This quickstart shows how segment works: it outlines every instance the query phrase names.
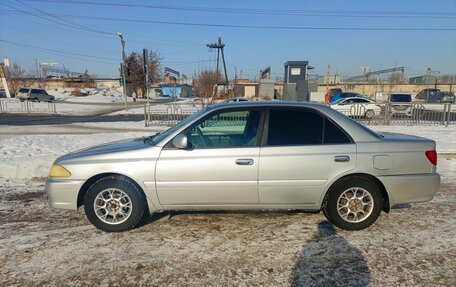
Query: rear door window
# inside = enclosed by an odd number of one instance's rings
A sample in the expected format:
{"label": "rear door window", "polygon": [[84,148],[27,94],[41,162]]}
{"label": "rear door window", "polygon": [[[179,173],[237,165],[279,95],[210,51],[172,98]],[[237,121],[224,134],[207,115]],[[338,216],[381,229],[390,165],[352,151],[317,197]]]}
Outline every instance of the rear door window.
{"label": "rear door window", "polygon": [[32,89],[31,92],[33,94],[43,94],[43,90],[36,89]]}
{"label": "rear door window", "polygon": [[338,144],[343,144],[351,142],[350,138],[336,125],[330,120],[314,111],[306,109],[271,109],[269,115],[269,122],[267,134],[267,146],[309,145]]}

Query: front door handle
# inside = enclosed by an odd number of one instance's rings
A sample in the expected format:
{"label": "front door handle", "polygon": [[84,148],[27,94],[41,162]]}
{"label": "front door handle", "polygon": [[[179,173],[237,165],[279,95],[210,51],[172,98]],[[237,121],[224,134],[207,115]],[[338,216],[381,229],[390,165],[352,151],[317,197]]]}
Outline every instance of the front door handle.
{"label": "front door handle", "polygon": [[342,155],[344,156],[340,155],[342,156],[335,156],[334,159],[335,162],[348,162],[350,161],[350,157],[348,156]]}
{"label": "front door handle", "polygon": [[235,162],[237,165],[252,165],[254,164],[254,160],[252,159],[236,159]]}

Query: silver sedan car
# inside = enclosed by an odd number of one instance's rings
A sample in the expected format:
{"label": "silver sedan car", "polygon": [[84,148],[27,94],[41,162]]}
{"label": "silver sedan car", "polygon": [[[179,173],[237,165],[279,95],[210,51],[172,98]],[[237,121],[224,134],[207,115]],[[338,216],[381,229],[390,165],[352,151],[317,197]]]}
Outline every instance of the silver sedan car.
{"label": "silver sedan car", "polygon": [[82,205],[90,222],[99,229],[112,232],[124,231],[133,228],[144,218],[153,213],[170,210],[239,210],[244,209],[321,211],[337,227],[348,230],[365,229],[376,221],[382,210],[388,212],[394,204],[430,201],[439,188],[440,177],[436,170],[437,158],[435,141],[429,139],[399,134],[378,134],[327,106],[307,103],[265,102],[239,102],[208,106],[163,133],[149,137],[122,141],[94,147],[68,154],[56,159],[45,183],[51,207],[76,210]]}

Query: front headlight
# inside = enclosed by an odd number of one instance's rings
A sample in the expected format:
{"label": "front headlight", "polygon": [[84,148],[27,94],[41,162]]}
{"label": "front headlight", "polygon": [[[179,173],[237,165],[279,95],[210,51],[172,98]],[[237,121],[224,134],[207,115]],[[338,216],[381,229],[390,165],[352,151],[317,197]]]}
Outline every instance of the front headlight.
{"label": "front headlight", "polygon": [[54,164],[51,167],[49,175],[49,177],[67,177],[71,176],[71,173],[66,169],[63,166]]}

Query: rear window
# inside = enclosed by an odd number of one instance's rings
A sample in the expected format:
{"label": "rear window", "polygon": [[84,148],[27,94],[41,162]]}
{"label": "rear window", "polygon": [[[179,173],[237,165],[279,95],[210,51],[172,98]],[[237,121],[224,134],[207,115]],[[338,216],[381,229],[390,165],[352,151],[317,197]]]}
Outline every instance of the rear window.
{"label": "rear window", "polygon": [[19,91],[19,93],[28,93],[29,89],[21,88]]}
{"label": "rear window", "polygon": [[391,94],[390,97],[390,101],[393,102],[411,102],[411,95],[409,94]]}

